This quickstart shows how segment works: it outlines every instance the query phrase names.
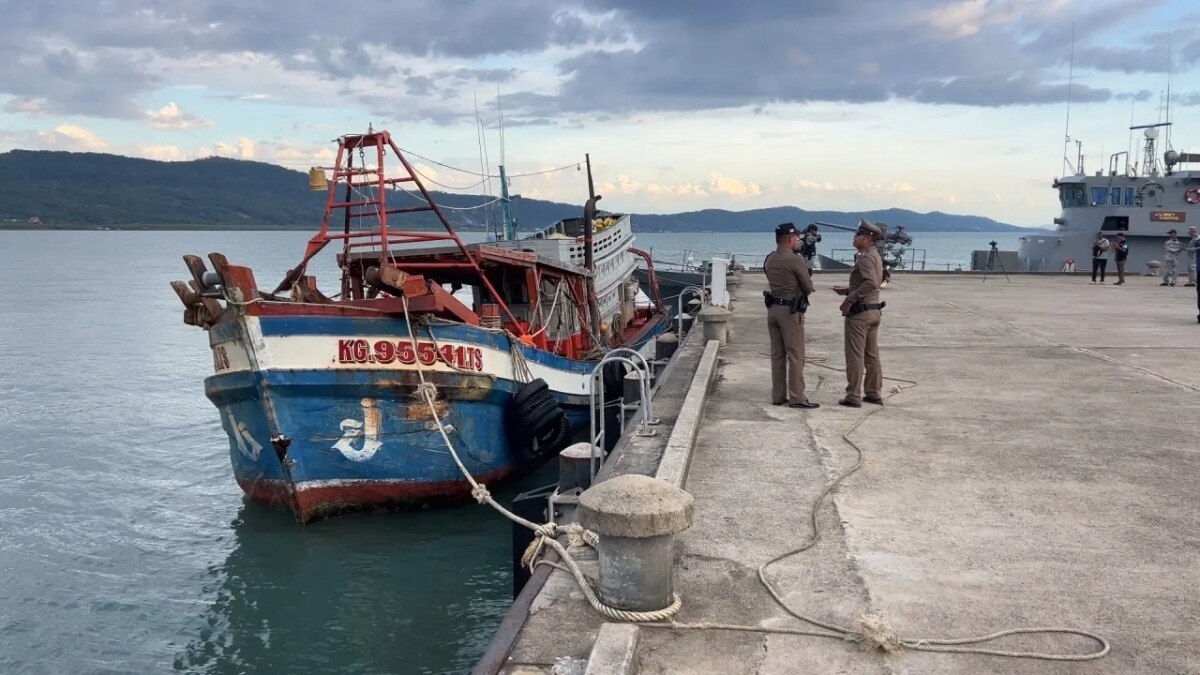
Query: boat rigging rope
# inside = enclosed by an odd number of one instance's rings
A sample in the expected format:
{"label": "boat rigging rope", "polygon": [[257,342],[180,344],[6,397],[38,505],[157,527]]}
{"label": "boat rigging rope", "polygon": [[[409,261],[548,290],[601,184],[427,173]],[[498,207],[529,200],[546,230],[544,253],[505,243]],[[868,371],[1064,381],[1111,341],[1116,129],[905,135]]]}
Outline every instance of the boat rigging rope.
{"label": "boat rigging rope", "polygon": [[[460,471],[472,488],[472,496],[481,504],[487,504],[509,520],[533,531],[536,536],[522,558],[522,562],[532,568],[544,547],[548,546],[556,551],[563,561],[590,605],[599,613],[616,621],[637,622],[663,621],[676,614],[682,605],[681,600],[677,594],[673,598],[672,604],[660,610],[644,612],[622,610],[603,603],[592,588],[591,584],[568,551],[556,538],[560,533],[568,535],[570,544],[573,537],[594,548],[598,543],[598,536],[576,523],[559,525],[551,521],[539,525],[519,516],[496,502],[485,485],[478,483],[462,461],[435,406],[437,386],[425,379],[424,368],[418,361],[416,368],[420,382],[415,393],[423,399],[452,458]],[[407,297],[401,296],[406,321],[411,341],[417,343],[409,312]]]}
{"label": "boat rigging rope", "polygon": [[[915,651],[986,655],[1037,660],[1074,662],[1095,660],[1106,656],[1110,650],[1109,642],[1098,634],[1074,628],[1054,626],[1005,629],[985,635],[960,638],[922,638],[901,636],[890,627],[880,613],[866,613],[858,619],[858,629],[850,628],[805,614],[790,607],[765,573],[768,567],[778,562],[809,550],[820,541],[818,517],[821,505],[833,489],[862,466],[864,458],[863,450],[850,436],[870,417],[883,411],[885,407],[881,406],[858,418],[840,437],[856,452],[853,465],[826,484],[813,501],[809,513],[810,536],[802,545],[775,557],[757,568],[758,579],[777,604],[791,616],[829,632],[809,630],[713,623],[656,623],[649,626],[677,629],[720,630],[812,636],[858,642],[870,649],[890,653],[899,653],[907,649]],[[1099,645],[1100,650],[1082,654],[1062,654],[994,649],[975,646],[1013,635],[1074,635],[1090,639]],[[915,381],[891,377],[883,378],[897,383],[886,399],[919,385]],[[804,363],[844,374],[843,369],[827,365],[825,357],[807,357]]]}
{"label": "boat rigging rope", "polygon": [[[542,326],[534,333],[530,337],[534,337],[546,331],[548,327],[549,321],[553,319],[558,302],[563,293],[564,281],[560,280],[555,290],[555,294],[548,316],[541,318],[542,304],[539,300],[537,308],[539,317],[542,321]],[[561,316],[560,318],[560,326],[561,324]]]}
{"label": "boat rigging rope", "polygon": [[[499,174],[493,174],[460,168],[450,165],[401,147],[400,150],[406,154],[419,158],[450,170],[474,176],[483,178],[476,186],[483,183],[490,178],[500,178]],[[581,163],[577,162],[557,167],[538,171],[526,172],[515,174],[508,174],[507,178],[516,178],[543,175],[580,167]]]}
{"label": "boat rigging rope", "polygon": [[[441,210],[452,211],[469,211],[484,208],[492,205],[503,200],[501,197],[496,197],[476,205],[461,207],[455,207],[438,204],[437,208]],[[396,187],[395,190],[404,194],[426,205],[433,206],[422,196],[401,188]]]}

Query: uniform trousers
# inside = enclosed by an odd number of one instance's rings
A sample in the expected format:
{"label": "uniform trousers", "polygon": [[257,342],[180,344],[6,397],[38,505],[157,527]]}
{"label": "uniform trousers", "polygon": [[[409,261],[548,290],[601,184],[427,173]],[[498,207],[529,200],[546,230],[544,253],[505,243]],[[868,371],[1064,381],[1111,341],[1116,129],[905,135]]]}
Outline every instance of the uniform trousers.
{"label": "uniform trousers", "polygon": [[881,323],[881,312],[877,310],[870,310],[845,317],[845,355],[847,379],[846,399],[855,402],[861,402],[860,385],[868,398],[880,399],[883,383],[882,370],[878,347],[878,330]]}
{"label": "uniform trousers", "polygon": [[772,402],[802,403],[807,401],[803,373],[805,353],[803,314],[791,312],[789,307],[782,305],[774,305],[767,310],[771,350]]}

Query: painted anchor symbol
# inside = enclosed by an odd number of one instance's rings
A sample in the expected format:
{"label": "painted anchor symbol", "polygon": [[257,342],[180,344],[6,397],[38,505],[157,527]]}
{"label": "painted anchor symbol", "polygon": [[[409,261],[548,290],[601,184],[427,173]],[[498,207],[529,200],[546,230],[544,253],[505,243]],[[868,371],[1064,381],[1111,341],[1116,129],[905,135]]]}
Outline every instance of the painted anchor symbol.
{"label": "painted anchor symbol", "polygon": [[[365,398],[361,400],[364,422],[348,418],[343,420],[339,426],[342,432],[342,438],[331,447],[337,450],[345,457],[353,461],[360,462],[370,460],[383,445],[379,438],[381,415],[374,398]],[[361,449],[356,449],[353,444],[360,435],[364,437]]]}
{"label": "painted anchor symbol", "polygon": [[231,406],[227,406],[226,411],[233,434],[235,442],[239,450],[248,457],[254,460],[258,459],[263,446],[256,441],[248,430],[245,423],[237,421],[234,415]]}

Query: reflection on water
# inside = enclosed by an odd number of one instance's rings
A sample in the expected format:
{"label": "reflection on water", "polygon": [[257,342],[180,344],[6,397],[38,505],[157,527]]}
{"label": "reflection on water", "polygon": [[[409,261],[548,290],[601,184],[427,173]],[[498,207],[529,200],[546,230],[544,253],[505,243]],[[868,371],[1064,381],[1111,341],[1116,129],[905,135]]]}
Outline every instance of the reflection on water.
{"label": "reflection on water", "polygon": [[222,563],[210,567],[200,594],[208,602],[187,643],[174,658],[176,670],[209,673],[281,673],[324,672],[355,673],[452,672],[469,669],[485,647],[509,601],[510,576],[507,564],[510,537],[505,523],[477,505],[439,511],[389,515],[353,514],[299,528],[286,512],[247,503],[232,524],[233,549]]}

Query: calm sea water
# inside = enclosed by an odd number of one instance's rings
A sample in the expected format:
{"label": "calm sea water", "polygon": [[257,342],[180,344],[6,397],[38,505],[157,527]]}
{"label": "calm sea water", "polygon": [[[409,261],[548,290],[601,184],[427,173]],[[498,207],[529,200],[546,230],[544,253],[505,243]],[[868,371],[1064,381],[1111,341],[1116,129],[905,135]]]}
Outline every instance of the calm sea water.
{"label": "calm sea water", "polygon": [[[735,254],[740,259],[757,265],[774,248],[773,227],[764,227],[764,234],[748,233],[731,234],[711,233],[638,233],[637,245],[644,249],[653,249],[654,259],[676,263],[689,254],[698,260],[714,255]],[[914,241],[905,257],[905,261],[915,260],[914,269],[923,269],[920,261],[924,260],[924,268],[932,270],[956,269],[959,265],[968,270],[972,250],[988,250],[990,241],[995,241],[1001,251],[1016,251],[1020,232],[980,233],[971,232],[939,233],[919,233],[912,234]],[[818,252],[840,259],[849,257],[853,251],[850,232],[822,228],[822,240],[818,245]],[[841,249],[845,255],[834,255],[834,249]]]}
{"label": "calm sea water", "polygon": [[[478,505],[417,513],[345,516],[298,528],[286,512],[244,503],[229,466],[227,441],[201,383],[212,370],[204,333],[181,322],[182,308],[167,282],[187,277],[180,255],[224,251],[235,263],[252,263],[263,285],[273,284],[300,258],[308,232],[0,232],[0,546],[0,673],[434,673],[467,671],[485,648],[510,599],[509,524]],[[763,255],[773,246],[769,231],[761,236],[702,234],[639,234],[639,244],[664,255],[683,250]],[[972,248],[985,248],[991,234],[918,235],[918,243],[943,260],[964,263]],[[995,235],[1002,249],[1015,248],[1015,234]],[[319,280],[332,283],[334,269],[317,270]],[[821,247],[842,246],[839,235],[830,235]]]}

